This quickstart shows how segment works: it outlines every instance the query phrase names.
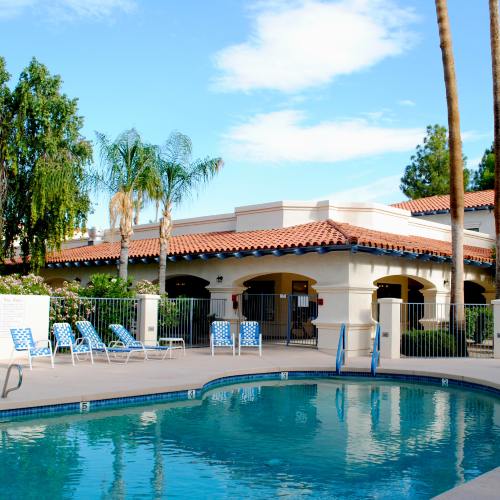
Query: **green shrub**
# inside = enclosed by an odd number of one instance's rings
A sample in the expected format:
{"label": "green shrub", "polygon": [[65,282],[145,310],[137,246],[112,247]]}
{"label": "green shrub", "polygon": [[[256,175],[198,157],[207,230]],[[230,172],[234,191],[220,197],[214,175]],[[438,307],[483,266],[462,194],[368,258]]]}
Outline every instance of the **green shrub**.
{"label": "green shrub", "polygon": [[493,311],[491,306],[476,306],[472,307],[466,307],[465,313],[466,321],[466,333],[467,339],[474,340],[475,343],[480,343],[484,340],[489,339],[493,337]]}
{"label": "green shrub", "polygon": [[447,357],[457,355],[457,351],[455,338],[446,330],[409,330],[402,335],[401,340],[401,354],[406,356],[425,357]]}
{"label": "green shrub", "polygon": [[100,273],[96,273],[91,276],[88,286],[80,289],[80,296],[95,298],[134,298],[135,292],[132,288],[131,279],[125,280],[110,274]]}

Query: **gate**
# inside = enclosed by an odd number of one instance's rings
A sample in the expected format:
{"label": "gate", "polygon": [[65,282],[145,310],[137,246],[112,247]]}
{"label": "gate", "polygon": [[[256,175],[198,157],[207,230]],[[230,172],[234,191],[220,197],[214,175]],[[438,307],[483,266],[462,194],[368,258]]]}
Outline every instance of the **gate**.
{"label": "gate", "polygon": [[317,328],[312,322],[318,316],[318,308],[317,295],[271,294],[248,294],[244,293],[241,297],[242,305],[240,311],[240,321],[246,320],[259,322],[262,334],[263,342],[279,344],[317,346]]}

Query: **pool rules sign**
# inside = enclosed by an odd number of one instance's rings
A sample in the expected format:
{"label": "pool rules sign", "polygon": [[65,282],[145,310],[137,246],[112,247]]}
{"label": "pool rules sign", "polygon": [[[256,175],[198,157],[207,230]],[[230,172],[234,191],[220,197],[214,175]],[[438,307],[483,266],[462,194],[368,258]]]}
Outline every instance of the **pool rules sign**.
{"label": "pool rules sign", "polygon": [[27,327],[31,328],[35,342],[39,340],[44,340],[48,339],[49,327],[49,316],[50,300],[49,296],[21,295],[0,295],[0,359],[9,359],[13,346],[10,333],[10,328],[22,328]]}

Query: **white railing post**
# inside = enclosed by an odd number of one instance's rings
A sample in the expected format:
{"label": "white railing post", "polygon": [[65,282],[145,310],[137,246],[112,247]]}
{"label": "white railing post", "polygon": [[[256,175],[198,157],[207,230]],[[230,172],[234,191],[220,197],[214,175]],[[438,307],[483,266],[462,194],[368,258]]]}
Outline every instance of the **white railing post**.
{"label": "white railing post", "polygon": [[145,344],[156,345],[158,333],[158,308],[160,297],[159,295],[149,294],[137,294],[138,304],[138,320],[137,339]]}
{"label": "white railing post", "polygon": [[493,337],[493,357],[500,360],[500,299],[496,299],[491,301],[493,309],[494,322]]}
{"label": "white railing post", "polygon": [[379,309],[379,321],[381,329],[380,344],[380,357],[386,359],[396,359],[400,358],[401,326],[401,309],[402,299],[386,298],[378,299]]}

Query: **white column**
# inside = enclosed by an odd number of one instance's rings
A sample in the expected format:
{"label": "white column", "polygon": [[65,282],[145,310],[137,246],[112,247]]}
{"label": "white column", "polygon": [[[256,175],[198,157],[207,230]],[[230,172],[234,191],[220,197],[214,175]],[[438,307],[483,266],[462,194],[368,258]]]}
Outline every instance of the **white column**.
{"label": "white column", "polygon": [[[241,302],[241,295],[246,288],[237,286],[229,287],[222,287],[212,286],[207,288],[211,295],[211,299],[220,299],[224,301],[222,308],[222,313],[220,312],[222,302],[211,301],[211,312],[219,314],[222,320],[229,321],[231,324],[231,331],[235,333],[240,319],[240,314],[242,305]],[[233,298],[237,299],[233,302]]]}
{"label": "white column", "polygon": [[318,329],[318,349],[330,351],[335,354],[338,346],[339,332],[342,324],[346,324],[346,358],[369,355],[371,344],[371,335],[374,323],[372,316],[372,296],[375,286],[361,287],[316,284],[313,288],[318,292],[318,298],[324,302],[318,306],[318,317],[313,322]]}
{"label": "white column", "polygon": [[439,291],[434,288],[421,290],[421,292],[424,297],[424,315],[419,321],[424,329],[434,329],[445,323],[448,323],[449,317],[450,291]]}
{"label": "white column", "polygon": [[379,308],[379,320],[381,331],[380,344],[381,358],[390,359],[396,359],[400,358],[401,321],[401,309],[402,299],[388,298],[383,298],[378,300]]}
{"label": "white column", "polygon": [[496,299],[491,301],[493,308],[494,321],[493,342],[494,358],[500,359],[500,299]]}
{"label": "white column", "polygon": [[148,294],[138,294],[137,299],[139,300],[138,315],[138,323],[137,340],[149,345],[156,345],[158,333],[158,304],[160,299],[160,295]]}

